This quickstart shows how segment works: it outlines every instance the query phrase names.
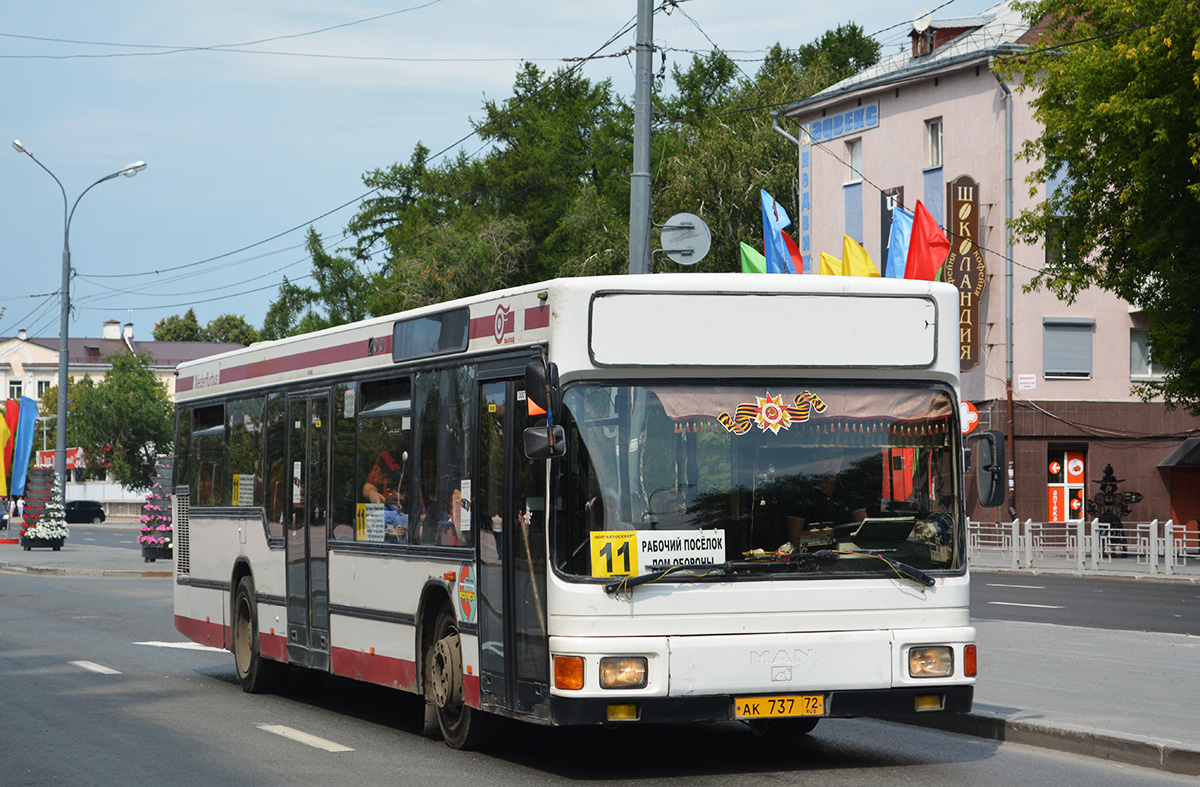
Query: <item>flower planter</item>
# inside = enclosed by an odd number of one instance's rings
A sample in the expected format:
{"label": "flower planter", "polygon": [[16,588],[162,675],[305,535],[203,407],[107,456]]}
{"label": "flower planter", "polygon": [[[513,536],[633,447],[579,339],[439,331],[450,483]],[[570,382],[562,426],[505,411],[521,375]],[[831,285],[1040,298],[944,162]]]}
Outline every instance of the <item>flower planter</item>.
{"label": "flower planter", "polygon": [[168,546],[152,545],[142,544],[141,550],[144,562],[154,562],[159,559],[171,561],[173,555],[172,547]]}
{"label": "flower planter", "polygon": [[55,551],[59,551],[64,544],[65,538],[61,537],[55,538],[45,538],[20,536],[20,544],[25,551],[29,551],[34,548],[49,548]]}

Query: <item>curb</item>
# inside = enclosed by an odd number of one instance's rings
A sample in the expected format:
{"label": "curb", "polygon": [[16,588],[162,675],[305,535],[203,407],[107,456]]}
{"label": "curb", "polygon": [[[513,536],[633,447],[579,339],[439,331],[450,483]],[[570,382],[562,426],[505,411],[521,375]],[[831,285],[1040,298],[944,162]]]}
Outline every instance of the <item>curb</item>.
{"label": "curb", "polygon": [[893,721],[999,741],[1028,745],[1181,775],[1200,776],[1200,749],[1168,740],[1131,736],[1123,737],[1095,730],[1007,719],[970,713],[966,714],[938,714],[890,717]]}
{"label": "curb", "polygon": [[0,561],[0,572],[9,573],[19,573],[41,575],[106,577],[151,577],[168,578],[173,576],[173,570],[121,570],[117,569],[101,570],[78,569],[70,568],[11,565]]}

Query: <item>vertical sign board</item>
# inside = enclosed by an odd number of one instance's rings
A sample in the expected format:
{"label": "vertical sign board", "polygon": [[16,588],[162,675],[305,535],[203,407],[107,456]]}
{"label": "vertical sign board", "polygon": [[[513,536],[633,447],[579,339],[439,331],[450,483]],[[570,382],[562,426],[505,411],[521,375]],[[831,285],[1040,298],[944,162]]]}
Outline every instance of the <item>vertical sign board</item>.
{"label": "vertical sign board", "polygon": [[1047,471],[1047,522],[1064,522],[1081,520],[1084,515],[1084,502],[1085,464],[1083,451],[1067,450],[1052,450],[1048,452]]}
{"label": "vertical sign board", "polygon": [[947,185],[948,225],[951,248],[943,269],[943,279],[955,285],[960,292],[960,371],[966,372],[978,366],[980,353],[980,305],[986,281],[986,271],[982,249],[979,244],[980,230],[979,207],[979,184],[970,175],[961,175]]}

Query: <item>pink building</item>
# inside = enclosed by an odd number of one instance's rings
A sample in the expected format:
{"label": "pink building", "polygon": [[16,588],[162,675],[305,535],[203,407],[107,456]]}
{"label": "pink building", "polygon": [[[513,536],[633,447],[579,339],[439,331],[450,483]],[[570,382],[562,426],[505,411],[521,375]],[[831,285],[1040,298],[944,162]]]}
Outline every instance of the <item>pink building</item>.
{"label": "pink building", "polygon": [[994,73],[995,62],[1036,44],[1038,34],[1005,2],[976,17],[919,21],[911,33],[912,47],[777,113],[778,129],[797,145],[799,156],[798,239],[808,270],[822,250],[840,257],[844,234],[862,244],[883,272],[886,264],[893,206],[898,201],[911,211],[919,199],[950,235],[952,249],[947,268],[962,292],[960,322],[964,398],[978,408],[982,428],[998,428],[1013,435],[1014,489],[1009,508],[971,511],[974,519],[1054,521],[1091,520],[1088,504],[1098,493],[1107,464],[1112,466],[1121,490],[1144,495],[1123,518],[1126,523],[1170,518],[1194,524],[1200,512],[1200,420],[1138,399],[1130,387],[1159,373],[1149,354],[1140,309],[1099,290],[1087,290],[1071,305],[1047,291],[1024,292],[1024,287],[1047,260],[1043,247],[1008,243],[1006,219],[1044,198],[1046,184],[1031,185],[1025,180],[1034,167],[1016,157],[1023,142],[1041,133],[1027,100]]}

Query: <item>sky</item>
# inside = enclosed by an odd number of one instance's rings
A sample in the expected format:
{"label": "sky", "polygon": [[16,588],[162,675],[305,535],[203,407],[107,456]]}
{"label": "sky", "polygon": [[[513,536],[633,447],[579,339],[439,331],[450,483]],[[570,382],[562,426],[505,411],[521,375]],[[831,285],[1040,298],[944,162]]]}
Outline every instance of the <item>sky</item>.
{"label": "sky", "polygon": [[[135,339],[150,340],[155,321],[193,309],[202,325],[222,314],[238,314],[259,328],[282,279],[309,284],[310,261],[303,248],[306,229],[314,226],[330,252],[349,243],[342,231],[368,192],[363,174],[408,159],[419,141],[435,152],[480,149],[470,122],[481,118],[483,101],[507,99],[520,63],[530,60],[548,73],[567,64],[566,58],[620,53],[633,45],[637,0],[547,2],[543,0],[208,0],[204,3],[175,0],[57,0],[38,3],[8,3],[0,20],[0,120],[6,140],[18,140],[61,182],[70,206],[72,337],[99,337],[105,320],[133,322]],[[930,9],[936,19],[976,15],[994,0],[938,0],[906,9],[890,0],[847,0],[837,3],[761,0],[752,6],[729,0],[683,0],[669,13],[655,14],[654,43],[666,51],[668,69],[718,45],[752,75],[772,44],[795,48],[848,21],[883,43],[883,57],[906,45],[913,18]],[[7,144],[0,158],[0,336],[58,336],[65,198],[50,174]],[[633,55],[626,55],[588,60],[581,72],[591,80],[611,79],[615,92],[633,100]],[[138,160],[148,164],[138,175],[90,185]]]}

